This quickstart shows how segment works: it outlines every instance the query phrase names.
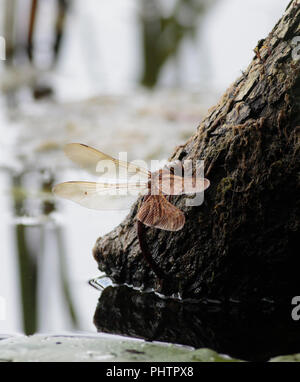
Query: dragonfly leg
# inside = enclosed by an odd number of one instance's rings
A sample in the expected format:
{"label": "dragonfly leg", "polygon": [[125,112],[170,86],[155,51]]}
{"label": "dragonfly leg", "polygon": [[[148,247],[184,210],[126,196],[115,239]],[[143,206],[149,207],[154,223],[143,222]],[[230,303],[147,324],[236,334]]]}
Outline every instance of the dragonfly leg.
{"label": "dragonfly leg", "polygon": [[138,220],[137,223],[137,233],[141,250],[144,257],[148,264],[155,274],[158,277],[159,281],[165,279],[165,276],[161,270],[154,261],[150,252],[149,251],[146,241],[145,236],[144,224]]}

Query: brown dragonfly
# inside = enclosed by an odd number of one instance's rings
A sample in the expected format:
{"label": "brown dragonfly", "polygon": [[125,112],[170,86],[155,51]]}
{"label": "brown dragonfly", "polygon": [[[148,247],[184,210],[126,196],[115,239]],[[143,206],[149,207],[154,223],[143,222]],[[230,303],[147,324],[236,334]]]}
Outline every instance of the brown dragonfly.
{"label": "brown dragonfly", "polygon": [[186,177],[175,175],[168,167],[157,171],[151,172],[133,162],[129,162],[116,159],[93,148],[79,143],[72,143],[65,146],[65,154],[75,163],[92,173],[106,179],[100,182],[71,181],[58,184],[53,188],[53,192],[60,197],[68,199],[88,208],[101,210],[106,209],[114,209],[113,203],[120,199],[136,199],[137,195],[144,195],[143,201],[137,213],[138,233],[142,251],[148,262],[157,275],[161,275],[152,260],[142,239],[142,224],[147,226],[169,231],[178,231],[185,225],[185,214],[168,200],[172,195],[193,194],[202,192],[209,187],[210,181],[204,178],[196,181],[196,177]]}

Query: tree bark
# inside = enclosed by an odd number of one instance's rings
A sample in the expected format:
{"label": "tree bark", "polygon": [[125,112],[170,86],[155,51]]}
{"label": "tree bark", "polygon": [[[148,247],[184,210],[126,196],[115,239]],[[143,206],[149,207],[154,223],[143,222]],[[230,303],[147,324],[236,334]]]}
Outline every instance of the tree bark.
{"label": "tree bark", "polygon": [[144,288],[152,287],[165,294],[179,294],[183,297],[250,299],[262,298],[279,299],[295,295],[299,285],[300,258],[299,251],[299,189],[300,69],[293,50],[292,39],[300,34],[300,6],[297,1],[292,1],[284,14],[267,38],[258,43],[255,56],[246,71],[225,93],[218,104],[210,110],[193,135],[184,145],[176,148],[170,160],[205,160],[205,176],[211,181],[211,186],[205,193],[205,201],[200,207],[186,207],[184,196],[176,197],[174,204],[185,212],[186,222],[182,230],[174,233],[151,228],[146,229],[148,246],[156,263],[168,277],[168,282],[159,283],[150,268],[143,259],[137,240],[136,225],[137,202],[126,219],[113,231],[97,240],[93,253],[100,268],[117,283],[125,283]]}

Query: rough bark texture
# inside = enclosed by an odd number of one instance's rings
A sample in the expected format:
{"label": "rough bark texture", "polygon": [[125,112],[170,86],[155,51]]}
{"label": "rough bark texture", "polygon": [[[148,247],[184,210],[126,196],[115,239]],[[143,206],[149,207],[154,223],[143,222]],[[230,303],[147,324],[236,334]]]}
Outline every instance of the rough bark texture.
{"label": "rough bark texture", "polygon": [[174,204],[185,212],[186,224],[181,231],[174,233],[147,228],[147,241],[155,261],[172,280],[159,285],[154,275],[142,258],[137,239],[135,220],[138,202],[125,221],[109,234],[98,239],[94,248],[94,256],[101,270],[105,271],[115,282],[155,288],[166,294],[179,293],[184,297],[232,298],[243,299],[267,297],[277,299],[295,295],[298,290],[300,264],[299,245],[299,178],[300,80],[299,61],[293,60],[292,38],[300,34],[300,5],[294,0],[268,37],[258,43],[256,55],[244,74],[230,87],[216,106],[210,110],[192,137],[184,145],[177,148],[170,159],[182,159],[205,160],[205,174],[212,186],[205,192],[205,201],[200,207],[185,207],[185,197],[177,197]]}

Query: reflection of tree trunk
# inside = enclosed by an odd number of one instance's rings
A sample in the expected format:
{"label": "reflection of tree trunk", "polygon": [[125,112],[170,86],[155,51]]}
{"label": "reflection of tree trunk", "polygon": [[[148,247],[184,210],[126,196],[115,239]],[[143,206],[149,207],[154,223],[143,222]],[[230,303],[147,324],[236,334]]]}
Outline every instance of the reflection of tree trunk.
{"label": "reflection of tree trunk", "polygon": [[16,229],[17,250],[19,265],[19,273],[21,290],[23,321],[23,327],[25,334],[30,335],[36,332],[37,328],[37,264],[36,253],[33,254],[29,252],[26,240],[26,233],[28,233],[28,227],[22,224],[17,224]]}
{"label": "reflection of tree trunk", "polygon": [[[161,69],[168,60],[170,58],[175,56],[183,39],[188,36],[193,37],[195,33],[196,29],[199,25],[199,15],[203,13],[207,6],[212,5],[212,1],[206,2],[205,1],[197,2],[192,0],[180,1],[175,4],[172,14],[166,17],[164,16],[160,6],[160,2],[155,0],[144,0],[142,3],[141,21],[143,45],[144,64],[141,82],[144,86],[153,87],[157,83]],[[184,13],[187,20],[189,20],[189,25],[187,26],[181,22],[180,17]]]}
{"label": "reflection of tree trunk", "polygon": [[[62,291],[65,301],[67,311],[68,310],[71,321],[74,329],[78,329],[79,324],[70,288],[70,281],[68,275],[68,269],[66,259],[66,251],[64,243],[64,234],[62,228],[59,226],[54,226],[53,229],[54,238],[57,243],[57,254],[59,261],[59,266],[60,278],[62,286]],[[43,203],[43,214],[48,215],[55,211],[56,207],[52,200],[45,200]],[[54,184],[54,178],[51,177],[47,180],[43,181],[42,188],[43,192],[47,192],[50,194]],[[46,226],[44,227],[46,235],[49,233]]]}
{"label": "reflection of tree trunk", "polygon": [[16,1],[14,0],[6,0],[5,5],[4,29],[4,33],[6,45],[6,60],[4,61],[7,66],[11,65],[13,60],[15,46],[14,39],[14,33],[15,17]]}
{"label": "reflection of tree trunk", "polygon": [[[57,5],[58,9],[55,24],[55,38],[53,46],[53,65],[56,63],[61,45],[62,40],[64,31],[66,15],[69,3],[68,0],[57,0]],[[32,0],[30,14],[28,34],[27,45],[27,54],[30,61],[32,62],[34,58],[33,56],[34,50],[34,41],[35,27],[37,20],[38,8],[39,4],[39,0]]]}
{"label": "reflection of tree trunk", "polygon": [[56,64],[58,57],[63,37],[65,29],[65,24],[67,11],[69,6],[69,1],[67,0],[58,0],[58,9],[55,28],[55,41],[53,49],[54,51],[53,63]]}
{"label": "reflection of tree trunk", "polygon": [[[27,236],[32,228],[21,223],[16,225],[15,230],[16,234],[17,252],[19,267],[19,275],[22,304],[23,324],[23,328],[26,335],[30,335],[36,332],[37,328],[37,283],[38,265],[37,263],[39,247],[39,243],[35,242],[31,243],[31,249],[28,248]],[[15,196],[14,203],[15,212],[16,216],[23,216],[23,211],[25,198],[19,195],[20,196]],[[21,188],[22,182],[22,177],[18,176],[13,178],[13,184],[16,189]]]}
{"label": "reflection of tree trunk", "polygon": [[219,352],[245,360],[264,361],[276,355],[295,353],[299,351],[299,340],[300,336],[298,323],[291,320],[290,315],[285,313],[291,311],[290,301],[286,302],[282,307],[263,301],[255,305],[234,303],[230,304],[183,303],[172,299],[161,299],[153,293],[142,293],[124,286],[106,288],[101,294],[94,317],[94,323],[98,331],[132,336],[148,340],[169,342],[187,345],[197,348],[208,347]]}
{"label": "reflection of tree trunk", "polygon": [[[39,306],[38,295],[39,277],[41,272],[40,265],[40,261],[46,254],[44,245],[49,235],[53,235],[52,240],[57,243],[57,253],[51,253],[51,256],[58,256],[59,260],[59,271],[62,289],[62,293],[65,300],[65,304],[72,323],[73,329],[78,329],[78,320],[71,293],[66,263],[63,233],[61,227],[57,226],[52,226],[41,222],[34,225],[28,225],[24,222],[16,225],[15,231],[16,235],[17,253],[19,265],[19,271],[20,287],[22,303],[23,327],[25,334],[30,335],[36,332],[40,323],[38,317]],[[23,187],[23,176],[13,176],[14,211],[17,218],[23,217],[27,215],[26,207],[29,199],[27,192]],[[55,211],[55,204],[50,200],[45,200],[41,206],[41,212],[46,216]],[[50,193],[53,186],[54,179],[52,178],[43,181],[41,191]],[[35,202],[40,202],[36,199]]]}
{"label": "reflection of tree trunk", "polygon": [[28,40],[27,47],[27,51],[28,57],[30,61],[33,61],[33,46],[34,32],[35,28],[37,11],[38,5],[38,0],[32,0],[31,7],[29,23]]}
{"label": "reflection of tree trunk", "polygon": [[[216,107],[212,108],[188,142],[175,150],[172,159],[205,159],[206,167],[205,176],[211,180],[211,186],[205,194],[205,203],[198,207],[185,207],[185,197],[178,197],[176,205],[184,210],[187,222],[181,231],[174,233],[147,228],[147,241],[156,263],[173,280],[164,284],[162,290],[165,294],[180,292],[183,296],[251,298],[258,297],[281,298],[296,294],[299,276],[300,259],[296,246],[299,236],[299,185],[298,181],[299,165],[299,137],[300,115],[299,111],[300,89],[299,62],[293,61],[291,40],[300,33],[300,7],[294,0],[268,37],[257,45],[257,53],[247,70],[226,92]],[[114,281],[148,287],[157,285],[153,274],[142,260],[135,229],[136,205],[124,222],[108,235],[98,239],[94,249],[94,256],[101,270],[105,271]]]}

